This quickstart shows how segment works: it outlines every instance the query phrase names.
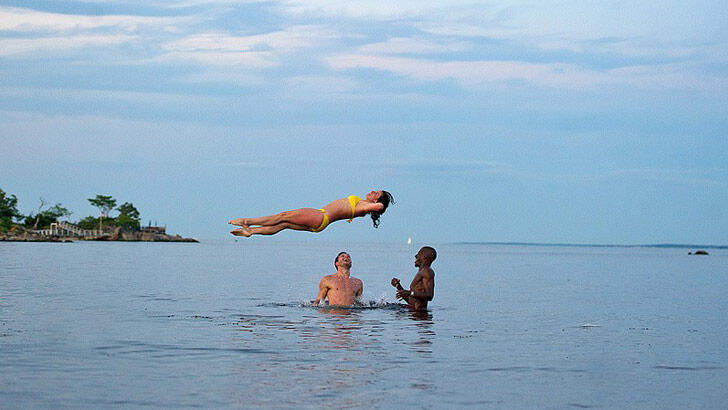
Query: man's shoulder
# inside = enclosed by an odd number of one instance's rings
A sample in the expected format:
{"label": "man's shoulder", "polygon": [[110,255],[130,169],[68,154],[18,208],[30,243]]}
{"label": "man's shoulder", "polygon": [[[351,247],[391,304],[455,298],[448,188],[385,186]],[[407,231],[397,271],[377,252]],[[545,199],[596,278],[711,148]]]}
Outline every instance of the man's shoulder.
{"label": "man's shoulder", "polygon": [[326,275],[321,278],[321,282],[327,282],[333,279],[335,275],[336,274],[329,274],[331,275]]}
{"label": "man's shoulder", "polygon": [[431,278],[435,276],[435,274],[432,268],[428,267],[424,267],[418,271],[417,275]]}

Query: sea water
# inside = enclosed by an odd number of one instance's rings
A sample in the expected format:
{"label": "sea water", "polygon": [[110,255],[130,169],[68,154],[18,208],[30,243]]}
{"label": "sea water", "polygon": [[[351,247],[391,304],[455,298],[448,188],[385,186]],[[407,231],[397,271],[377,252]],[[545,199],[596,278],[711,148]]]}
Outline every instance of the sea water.
{"label": "sea water", "polygon": [[[423,315],[397,306],[390,280],[398,276],[406,287],[415,273],[414,256],[421,244],[344,244],[275,241],[274,237],[202,243],[0,243],[0,408],[200,407],[205,408],[590,408],[724,408],[728,402],[728,302],[728,250],[711,250],[711,256],[688,256],[688,249],[433,244],[437,248],[435,298]],[[321,276],[334,272],[333,259],[343,249],[353,258],[352,274],[364,280],[364,306],[348,309],[311,307]]]}

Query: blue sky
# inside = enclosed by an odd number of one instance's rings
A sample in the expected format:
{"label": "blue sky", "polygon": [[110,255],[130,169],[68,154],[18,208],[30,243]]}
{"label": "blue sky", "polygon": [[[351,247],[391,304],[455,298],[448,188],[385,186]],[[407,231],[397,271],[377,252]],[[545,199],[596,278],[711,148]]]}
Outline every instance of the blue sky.
{"label": "blue sky", "polygon": [[102,193],[137,205],[145,222],[166,224],[171,232],[206,239],[227,239],[227,221],[233,217],[258,216],[299,207],[320,207],[334,199],[379,188],[391,191],[397,200],[376,231],[367,220],[334,224],[318,235],[285,231],[276,240],[402,241],[411,236],[415,242],[502,241],[630,244],[649,243],[728,244],[728,111],[728,6],[722,1],[579,1],[366,1],[300,0],[278,1],[192,0],[166,1],[1,1],[0,6],[0,188],[18,196],[22,212],[33,211],[40,197],[73,210],[72,219],[97,213],[85,199]]}

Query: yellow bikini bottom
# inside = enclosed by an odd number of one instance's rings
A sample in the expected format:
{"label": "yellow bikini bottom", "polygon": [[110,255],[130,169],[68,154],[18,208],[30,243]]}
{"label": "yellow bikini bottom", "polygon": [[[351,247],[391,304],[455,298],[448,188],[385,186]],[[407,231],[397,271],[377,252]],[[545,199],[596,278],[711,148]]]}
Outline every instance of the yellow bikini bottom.
{"label": "yellow bikini bottom", "polygon": [[329,218],[324,209],[319,209],[323,214],[323,219],[321,225],[317,228],[311,228],[312,233],[313,232],[319,232],[323,230],[328,226],[329,222]]}

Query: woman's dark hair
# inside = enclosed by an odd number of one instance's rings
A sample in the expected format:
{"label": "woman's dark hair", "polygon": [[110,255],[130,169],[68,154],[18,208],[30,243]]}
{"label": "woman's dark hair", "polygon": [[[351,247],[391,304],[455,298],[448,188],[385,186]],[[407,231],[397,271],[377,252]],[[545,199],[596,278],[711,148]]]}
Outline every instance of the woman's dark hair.
{"label": "woman's dark hair", "polygon": [[382,191],[382,195],[380,197],[376,202],[384,204],[383,210],[378,212],[374,211],[370,212],[373,223],[374,228],[378,228],[380,216],[385,212],[390,203],[394,204],[395,202],[394,198],[390,193],[386,191]]}

